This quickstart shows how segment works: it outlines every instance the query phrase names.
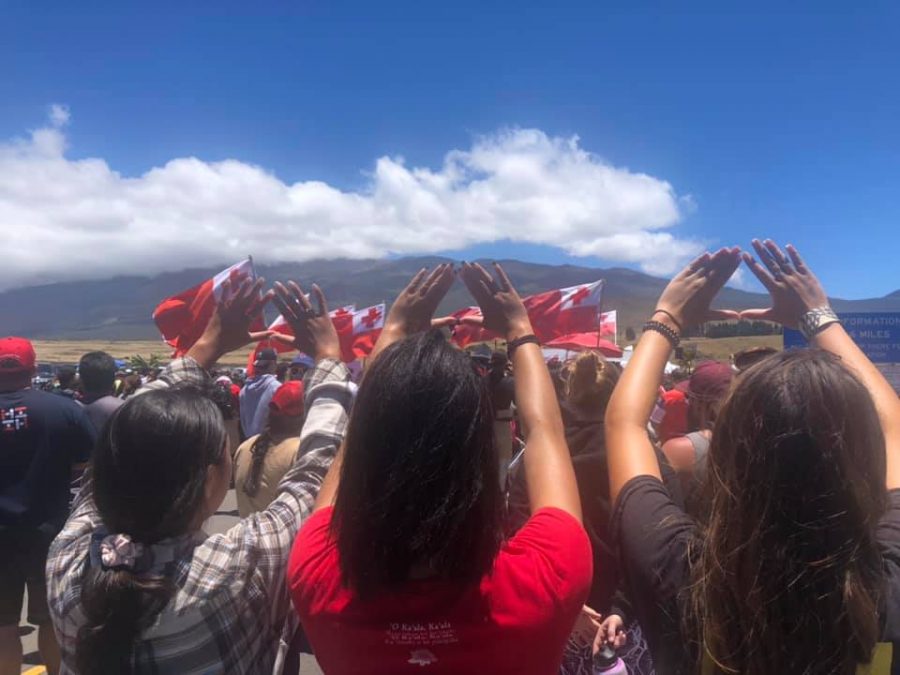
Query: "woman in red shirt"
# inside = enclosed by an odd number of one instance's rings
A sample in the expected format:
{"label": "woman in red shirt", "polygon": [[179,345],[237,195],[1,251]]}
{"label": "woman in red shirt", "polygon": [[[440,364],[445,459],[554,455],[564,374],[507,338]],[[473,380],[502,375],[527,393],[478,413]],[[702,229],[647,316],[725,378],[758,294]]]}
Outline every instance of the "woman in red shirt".
{"label": "woman in red shirt", "polygon": [[299,533],[289,561],[288,579],[294,601],[319,662],[327,675],[353,673],[556,673],[563,648],[591,582],[591,549],[582,525],[578,493],[552,383],[523,304],[502,269],[496,265],[496,279],[479,265],[463,264],[460,274],[481,308],[485,326],[505,336],[514,368],[517,407],[527,435],[525,462],[532,515],[524,527],[508,542],[502,539],[503,500],[499,485],[490,393],[465,354],[451,346],[438,331],[428,330],[433,312],[456,278],[452,265],[441,265],[429,275],[422,269],[395,301],[371,358],[353,410],[345,442],[321,489],[316,512]]}

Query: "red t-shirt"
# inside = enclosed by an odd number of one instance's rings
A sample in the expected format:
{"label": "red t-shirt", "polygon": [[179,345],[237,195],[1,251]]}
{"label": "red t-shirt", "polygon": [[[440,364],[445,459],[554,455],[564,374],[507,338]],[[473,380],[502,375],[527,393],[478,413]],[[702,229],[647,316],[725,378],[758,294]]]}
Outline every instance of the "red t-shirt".
{"label": "red t-shirt", "polygon": [[316,512],[300,530],[289,560],[288,581],[292,597],[320,665],[327,675],[415,673],[421,675],[473,673],[550,675],[557,673],[566,641],[590,587],[592,576],[591,545],[581,524],[567,512],[549,507],[535,513],[514,537],[503,545],[490,572],[479,585],[434,581],[411,581],[403,591],[387,593],[363,602],[341,583],[338,551],[329,531],[332,508]]}

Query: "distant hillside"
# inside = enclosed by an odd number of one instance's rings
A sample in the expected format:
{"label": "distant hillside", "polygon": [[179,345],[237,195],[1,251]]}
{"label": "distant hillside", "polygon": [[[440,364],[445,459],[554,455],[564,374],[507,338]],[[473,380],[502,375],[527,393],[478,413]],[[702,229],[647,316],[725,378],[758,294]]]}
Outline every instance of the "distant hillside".
{"label": "distant hillside", "polygon": [[[150,277],[130,276],[94,281],[63,283],[12,290],[0,294],[0,334],[15,334],[34,338],[80,340],[134,340],[159,338],[150,316],[160,300],[209,278],[226,265],[215,268],[187,270]],[[268,281],[294,279],[303,285],[319,282],[333,306],[352,303],[362,306],[392,300],[418,268],[437,264],[442,258],[422,257],[393,260],[342,260],[259,266],[258,270]],[[619,268],[601,269],[568,265],[556,266],[504,260],[504,265],[522,295],[603,279],[607,281],[604,309],[618,309],[620,332],[629,326],[639,329],[667,281],[635,271]],[[852,301],[834,300],[834,307],[840,311],[900,311],[900,290],[884,298]],[[726,288],[719,298],[719,305],[739,309],[766,305],[766,296]],[[449,312],[473,303],[464,287],[459,283],[451,291],[439,311]],[[270,317],[274,319],[274,309],[269,309]]]}

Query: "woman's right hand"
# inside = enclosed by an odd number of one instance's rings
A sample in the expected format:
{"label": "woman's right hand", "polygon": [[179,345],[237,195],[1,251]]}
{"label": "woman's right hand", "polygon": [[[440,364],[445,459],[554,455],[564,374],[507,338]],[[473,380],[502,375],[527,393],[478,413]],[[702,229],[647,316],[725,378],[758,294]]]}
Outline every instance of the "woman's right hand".
{"label": "woman's right hand", "polygon": [[754,239],[752,244],[765,268],[747,252],[743,256],[744,262],[768,291],[772,299],[772,306],[765,309],[752,309],[741,312],[741,319],[772,321],[780,323],[790,328],[797,328],[803,315],[811,310],[828,306],[828,298],[821,284],[804,262],[795,248],[789,244],[786,248],[790,258],[786,257],[779,247],[772,240],[768,239],[763,242]]}
{"label": "woman's right hand", "polygon": [[697,258],[687,267],[671,280],[663,292],[656,306],[659,314],[664,314],[677,323],[679,331],[692,327],[710,319],[718,319],[727,320],[740,318],[737,312],[726,310],[710,310],[710,304],[740,264],[740,248],[721,248],[715,254],[705,253]]}
{"label": "woman's right hand", "polygon": [[316,297],[318,308],[314,309],[309,300],[297,283],[290,281],[286,285],[276,281],[274,301],[284,319],[294,331],[294,339],[275,333],[272,338],[288,342],[301,351],[314,357],[316,361],[326,358],[340,360],[341,354],[339,339],[328,309],[324,294],[316,284],[312,285],[312,293]]}
{"label": "woman's right hand", "polygon": [[492,330],[505,337],[507,341],[534,333],[524,304],[499,263],[494,263],[496,280],[479,263],[463,263],[461,273],[463,281],[481,309],[483,317],[482,324],[485,328]]}

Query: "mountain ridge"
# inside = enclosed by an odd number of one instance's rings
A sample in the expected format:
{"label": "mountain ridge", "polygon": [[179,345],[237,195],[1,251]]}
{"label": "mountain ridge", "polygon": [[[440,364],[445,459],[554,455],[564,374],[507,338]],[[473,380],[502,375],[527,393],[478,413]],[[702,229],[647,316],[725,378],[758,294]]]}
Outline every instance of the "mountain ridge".
{"label": "mountain ridge", "polygon": [[[56,283],[10,290],[0,293],[0,335],[15,334],[37,339],[101,339],[114,340],[155,339],[159,336],[151,317],[152,311],[161,300],[210,278],[228,265],[217,267],[198,267],[155,275],[121,275],[107,279]],[[419,268],[451,260],[436,255],[383,260],[316,260],[300,263],[257,264],[257,271],[270,283],[276,280],[294,279],[306,287],[315,281],[323,288],[330,304],[334,307],[354,303],[360,307],[384,301],[390,302]],[[630,327],[638,330],[668,281],[626,268],[598,268],[568,264],[550,265],[512,260],[500,260],[522,296],[602,279],[606,280],[603,310],[619,310],[619,331]],[[837,311],[900,311],[900,294],[899,290],[882,297],[858,300],[832,299]],[[726,287],[719,296],[717,306],[738,309],[768,306],[768,296]],[[462,284],[455,284],[439,309],[439,313],[448,313],[473,303]],[[269,307],[267,317],[272,320],[275,315],[275,309]]]}

